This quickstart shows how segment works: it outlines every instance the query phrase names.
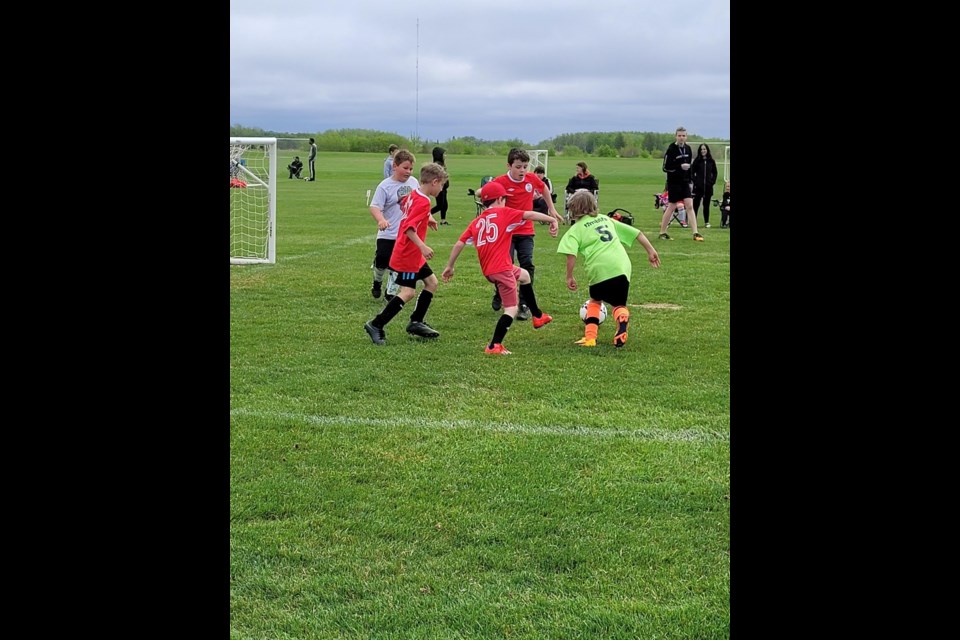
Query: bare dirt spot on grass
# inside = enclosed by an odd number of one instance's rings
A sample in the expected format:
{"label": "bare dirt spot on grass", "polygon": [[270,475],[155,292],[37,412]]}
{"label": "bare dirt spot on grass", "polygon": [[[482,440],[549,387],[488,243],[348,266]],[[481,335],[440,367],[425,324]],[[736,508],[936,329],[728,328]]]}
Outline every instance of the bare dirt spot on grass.
{"label": "bare dirt spot on grass", "polygon": [[643,304],[632,304],[627,306],[637,307],[647,309],[663,309],[676,310],[681,309],[681,306],[675,304],[669,303],[645,303]]}

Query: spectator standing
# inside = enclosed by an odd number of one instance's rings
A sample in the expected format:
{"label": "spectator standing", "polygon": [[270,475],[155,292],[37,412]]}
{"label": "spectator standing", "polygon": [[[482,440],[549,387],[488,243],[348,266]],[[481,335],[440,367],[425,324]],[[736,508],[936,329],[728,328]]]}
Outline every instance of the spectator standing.
{"label": "spectator standing", "polygon": [[707,144],[701,143],[698,149],[698,153],[692,164],[691,172],[693,181],[693,218],[697,217],[701,200],[703,204],[703,218],[706,229],[711,227],[709,219],[710,205],[714,187],[718,174],[717,165]]}
{"label": "spectator standing", "polygon": [[313,137],[309,138],[310,146],[310,150],[308,158],[308,164],[310,177],[309,177],[308,181],[315,181],[316,174],[315,165],[315,161],[317,153],[317,146]]}
{"label": "spectator standing", "polygon": [[395,155],[399,149],[398,145],[392,143],[388,148],[388,156],[385,158],[383,168],[383,178],[386,179],[390,178],[393,172],[393,164]]}
{"label": "spectator standing", "polygon": [[[449,179],[444,184],[442,191],[436,196],[436,204],[431,210],[431,214],[440,213],[439,225],[446,225],[450,224],[446,220],[446,216],[448,209],[448,199]],[[445,150],[441,147],[437,146],[432,149],[433,162],[434,162],[445,168]]]}
{"label": "spectator standing", "polygon": [[[675,210],[678,202],[683,202],[686,211],[693,211],[691,168],[693,160],[693,153],[691,147],[686,144],[687,134],[686,129],[681,126],[676,129],[674,142],[669,145],[663,156],[662,169],[667,175],[668,204],[662,217],[659,232],[659,240],[669,240],[673,239],[665,232]],[[693,240],[702,242],[704,238],[698,231],[696,216],[688,217],[688,226],[693,228]]]}

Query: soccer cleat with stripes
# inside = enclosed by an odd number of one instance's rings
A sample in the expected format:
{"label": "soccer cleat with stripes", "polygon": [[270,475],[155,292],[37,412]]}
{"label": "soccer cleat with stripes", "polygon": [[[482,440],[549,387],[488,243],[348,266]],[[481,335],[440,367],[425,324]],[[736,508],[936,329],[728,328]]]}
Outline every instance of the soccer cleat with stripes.
{"label": "soccer cleat with stripes", "polygon": [[622,322],[618,324],[617,331],[613,339],[614,346],[618,348],[622,347],[626,344],[628,337],[627,326],[627,322]]}

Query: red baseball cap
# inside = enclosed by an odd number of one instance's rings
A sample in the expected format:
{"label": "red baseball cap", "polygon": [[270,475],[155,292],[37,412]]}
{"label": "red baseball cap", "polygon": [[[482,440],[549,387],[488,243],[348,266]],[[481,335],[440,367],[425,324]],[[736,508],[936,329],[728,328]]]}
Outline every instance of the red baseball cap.
{"label": "red baseball cap", "polygon": [[480,200],[484,202],[495,200],[501,197],[505,197],[507,193],[504,187],[498,182],[491,181],[482,187],[479,192]]}

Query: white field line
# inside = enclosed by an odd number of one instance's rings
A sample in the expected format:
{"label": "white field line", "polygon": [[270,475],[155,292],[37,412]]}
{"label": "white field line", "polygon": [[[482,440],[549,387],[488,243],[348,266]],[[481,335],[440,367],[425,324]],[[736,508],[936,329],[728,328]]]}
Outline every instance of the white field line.
{"label": "white field line", "polygon": [[[721,257],[730,258],[730,252],[722,253],[714,253],[710,252],[700,253],[701,252],[693,253],[689,253],[673,251],[665,251],[664,254],[669,256],[700,257]],[[643,262],[647,262],[645,256],[642,256]],[[639,261],[641,258],[639,257],[633,260],[635,262]],[[662,249],[655,246],[660,254]]]}
{"label": "white field line", "polygon": [[556,435],[592,438],[607,438],[616,437],[646,441],[669,442],[729,442],[729,433],[700,429],[671,430],[655,428],[619,429],[603,429],[578,426],[530,425],[511,423],[495,423],[466,420],[440,420],[406,417],[397,420],[297,414],[286,412],[272,412],[231,409],[231,416],[251,417],[281,420],[289,420],[319,425],[350,426],[385,428],[457,429],[486,431],[500,433],[514,433],[524,435]]}

